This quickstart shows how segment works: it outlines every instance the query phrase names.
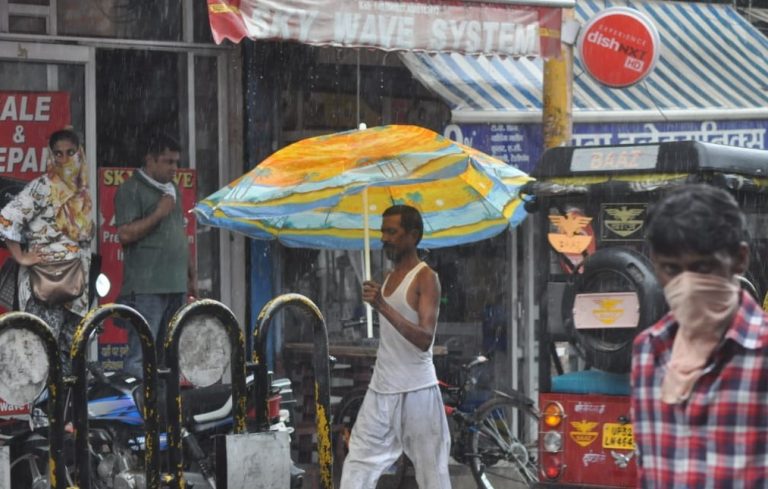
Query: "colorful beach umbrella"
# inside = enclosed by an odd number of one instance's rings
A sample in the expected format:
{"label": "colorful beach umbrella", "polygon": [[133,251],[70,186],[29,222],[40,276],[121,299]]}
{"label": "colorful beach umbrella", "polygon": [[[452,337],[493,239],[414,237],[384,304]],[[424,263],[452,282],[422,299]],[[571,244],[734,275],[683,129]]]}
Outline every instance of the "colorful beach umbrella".
{"label": "colorful beach umbrella", "polygon": [[327,249],[364,249],[368,243],[374,248],[380,247],[381,212],[393,204],[407,204],[419,209],[424,220],[424,236],[419,247],[434,248],[453,246],[486,239],[520,223],[526,215],[517,190],[531,178],[521,171],[499,160],[421,127],[401,125],[390,125],[305,139],[279,150],[247,173],[198,203],[194,210],[201,224],[224,228],[258,239],[279,239],[285,246]]}

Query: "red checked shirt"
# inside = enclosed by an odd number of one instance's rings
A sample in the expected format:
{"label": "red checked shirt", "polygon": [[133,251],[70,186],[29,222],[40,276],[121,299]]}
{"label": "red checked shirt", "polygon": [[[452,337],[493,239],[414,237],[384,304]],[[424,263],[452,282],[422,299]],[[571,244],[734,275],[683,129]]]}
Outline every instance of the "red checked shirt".
{"label": "red checked shirt", "polygon": [[632,419],[638,455],[638,487],[653,489],[694,488],[768,488],[768,317],[747,293],[742,292],[742,303],[730,328],[713,353],[703,375],[696,382],[688,400],[680,404],[665,404],[660,401],[661,384],[678,325],[670,314],[638,335],[634,342],[632,364]]}

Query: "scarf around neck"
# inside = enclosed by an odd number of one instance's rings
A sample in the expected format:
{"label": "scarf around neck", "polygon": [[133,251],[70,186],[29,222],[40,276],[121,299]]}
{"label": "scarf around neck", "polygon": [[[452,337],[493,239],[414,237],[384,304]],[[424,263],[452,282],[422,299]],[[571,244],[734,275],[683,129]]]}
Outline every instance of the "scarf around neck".
{"label": "scarf around neck", "polygon": [[93,222],[91,218],[92,202],[89,191],[87,173],[87,166],[83,148],[80,146],[75,156],[70,157],[63,163],[57,165],[50,152],[48,165],[46,174],[51,183],[51,201],[55,214],[55,224],[57,228],[75,242],[86,241],[91,238],[93,230]]}
{"label": "scarf around neck", "polygon": [[138,171],[141,175],[150,185],[159,190],[164,194],[170,195],[174,200],[177,200],[176,189],[172,182],[162,183],[157,181],[147,174],[141,167]]}

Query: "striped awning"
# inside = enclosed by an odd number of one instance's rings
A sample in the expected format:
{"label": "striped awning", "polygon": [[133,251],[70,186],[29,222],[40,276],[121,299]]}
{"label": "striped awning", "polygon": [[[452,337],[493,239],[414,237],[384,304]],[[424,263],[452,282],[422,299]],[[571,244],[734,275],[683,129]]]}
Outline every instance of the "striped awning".
{"label": "striped awning", "polygon": [[[647,78],[633,86],[619,89],[606,87],[593,80],[584,69],[577,54],[574,62],[573,117],[575,122],[759,119],[768,118],[768,39],[730,6],[722,5],[677,2],[576,0],[575,17],[582,25],[596,14],[609,7],[626,6],[647,14],[657,26],[661,40],[660,57],[655,69]],[[440,54],[402,53],[401,59],[421,82],[446,101],[453,113],[453,122],[541,122],[543,61],[539,58],[510,58]]]}

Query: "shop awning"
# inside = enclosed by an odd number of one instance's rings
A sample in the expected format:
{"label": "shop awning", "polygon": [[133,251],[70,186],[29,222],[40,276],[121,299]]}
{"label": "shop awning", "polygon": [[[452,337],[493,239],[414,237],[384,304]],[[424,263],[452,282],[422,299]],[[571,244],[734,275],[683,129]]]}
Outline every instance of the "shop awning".
{"label": "shop awning", "polygon": [[[768,40],[732,7],[723,5],[671,2],[642,2],[577,0],[576,17],[582,24],[605,7],[629,6],[647,14],[657,26],[661,40],[661,55],[654,72],[636,86],[619,89],[605,87],[592,80],[577,57],[574,62],[573,111],[575,122],[768,119]],[[453,111],[453,121],[461,123],[540,122],[542,109],[542,59],[537,57],[516,59],[455,54],[430,55],[404,52],[400,58],[422,83],[445,100]]]}
{"label": "shop awning", "polygon": [[574,7],[576,0],[437,0],[208,0],[209,21],[216,44],[226,39],[236,43],[245,38],[256,40],[291,40],[311,45],[382,49],[389,51],[405,51],[439,53],[454,52],[476,54],[519,56],[552,56],[559,52],[562,7]]}

